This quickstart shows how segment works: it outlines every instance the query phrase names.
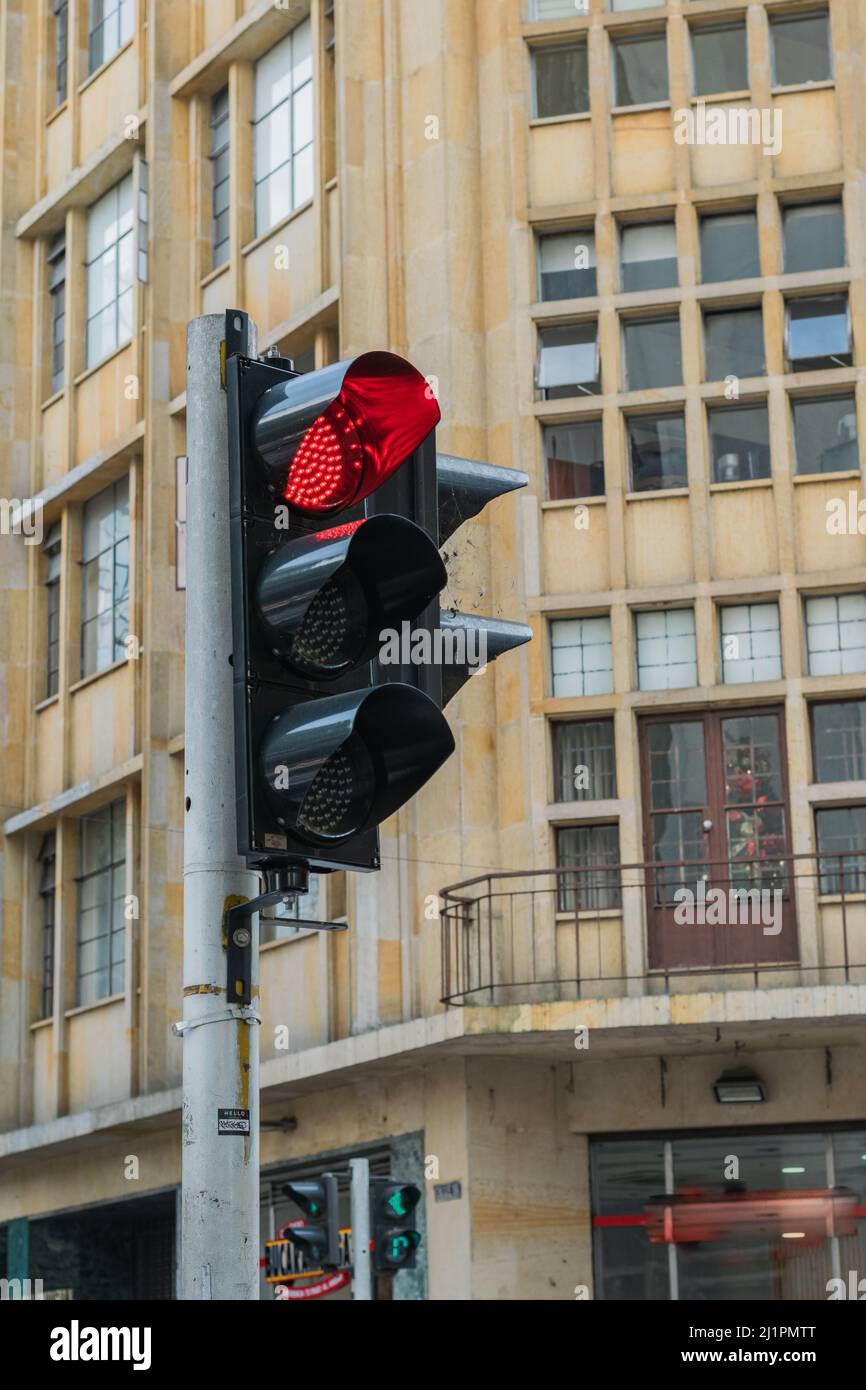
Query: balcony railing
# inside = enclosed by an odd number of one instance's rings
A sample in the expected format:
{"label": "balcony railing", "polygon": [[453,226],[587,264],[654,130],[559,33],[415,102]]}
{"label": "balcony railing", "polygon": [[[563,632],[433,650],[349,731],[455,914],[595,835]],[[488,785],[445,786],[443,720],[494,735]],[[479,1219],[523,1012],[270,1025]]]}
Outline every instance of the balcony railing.
{"label": "balcony railing", "polygon": [[469,879],[440,890],[442,1002],[449,1005],[492,1005],[651,995],[685,991],[780,987],[792,985],[866,983],[866,849],[846,852],[780,856],[750,861],[601,863],[578,867],[502,872]]}

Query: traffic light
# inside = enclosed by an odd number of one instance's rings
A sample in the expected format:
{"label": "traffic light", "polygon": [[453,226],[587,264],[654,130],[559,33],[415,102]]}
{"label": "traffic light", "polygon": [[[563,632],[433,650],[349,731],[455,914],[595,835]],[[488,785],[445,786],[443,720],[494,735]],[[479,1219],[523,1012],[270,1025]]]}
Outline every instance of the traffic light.
{"label": "traffic light", "polygon": [[412,365],[391,353],[374,352],[301,376],[282,359],[254,360],[235,354],[226,363],[229,429],[238,848],[253,864],[270,868],[301,861],[315,869],[378,869],[378,825],[412,797],[453,751],[454,739],[436,702],[417,685],[375,681],[371,667],[381,631],[413,622],[446,584],[446,571],[434,539],[404,513],[374,513],[366,502],[434,429],[440,411],[426,382]]}
{"label": "traffic light", "polygon": [[385,1178],[373,1177],[371,1181],[371,1219],[374,1268],[380,1272],[392,1272],[416,1267],[415,1253],[421,1243],[421,1237],[414,1225],[414,1214],[421,1197],[421,1190],[415,1185],[402,1183]]}
{"label": "traffic light", "polygon": [[[238,850],[262,870],[302,863],[315,870],[379,868],[378,826],[411,798],[451,755],[455,742],[441,710],[476,669],[532,635],[525,625],[439,610],[439,596],[448,581],[440,546],[494,497],[526,484],[526,474],[436,453],[435,427],[441,415],[434,394],[414,365],[389,352],[372,352],[299,376],[286,359],[230,356],[225,364],[228,398]],[[382,642],[386,634],[396,642],[397,655]]]}
{"label": "traffic light", "polygon": [[313,1268],[338,1268],[341,1263],[338,1185],[336,1174],[323,1174],[321,1179],[286,1183],[282,1188],[283,1193],[293,1201],[310,1220],[309,1224],[299,1227],[287,1227],[285,1234],[292,1244],[304,1253]]}

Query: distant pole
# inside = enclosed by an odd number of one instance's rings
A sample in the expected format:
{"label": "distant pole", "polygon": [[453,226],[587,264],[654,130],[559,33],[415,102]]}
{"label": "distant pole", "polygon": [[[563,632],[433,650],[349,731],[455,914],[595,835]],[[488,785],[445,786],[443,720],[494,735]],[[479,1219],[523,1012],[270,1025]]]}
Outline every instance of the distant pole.
{"label": "distant pole", "polygon": [[237,855],[234,758],[231,589],[226,393],[221,388],[221,348],[229,328],[246,335],[245,353],[255,356],[256,326],[242,314],[198,316],[188,326],[186,554],[185,749],[183,1023],[178,1027],[183,1039],[181,1297],[186,1300],[259,1300],[259,1061],[257,963],[258,918],[248,919],[253,934],[253,1006],[247,1010],[226,1003],[227,960],[222,938],[225,907],[259,895],[259,879]]}
{"label": "distant pole", "polygon": [[351,1179],[351,1215],[353,1270],[353,1300],[372,1301],[372,1280],[370,1246],[370,1170],[369,1159],[350,1159]]}

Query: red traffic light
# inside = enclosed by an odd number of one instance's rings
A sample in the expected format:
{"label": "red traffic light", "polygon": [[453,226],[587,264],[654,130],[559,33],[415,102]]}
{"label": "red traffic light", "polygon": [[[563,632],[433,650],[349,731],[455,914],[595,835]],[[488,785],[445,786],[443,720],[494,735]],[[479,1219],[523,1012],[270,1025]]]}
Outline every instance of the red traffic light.
{"label": "red traffic light", "polygon": [[417,369],[404,359],[389,352],[374,351],[318,371],[278,383],[263,394],[252,419],[253,444],[267,475],[269,488],[292,508],[308,515],[324,515],[342,510],[366,498],[392,474],[437,425],[441,414],[431,388]]}

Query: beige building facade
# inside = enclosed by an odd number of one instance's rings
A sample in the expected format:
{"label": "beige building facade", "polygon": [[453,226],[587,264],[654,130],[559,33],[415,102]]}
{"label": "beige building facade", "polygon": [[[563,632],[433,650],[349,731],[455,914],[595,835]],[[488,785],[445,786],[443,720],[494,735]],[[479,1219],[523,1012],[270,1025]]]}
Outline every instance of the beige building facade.
{"label": "beige building facade", "polygon": [[[2,875],[0,939],[0,1223],[8,1273],[82,1296],[173,1296],[180,1159],[181,994],[184,735],[183,481],[187,320],[240,307],[257,322],[259,352],[275,346],[305,371],[381,346],[409,357],[433,384],[442,410],[439,450],[526,471],[529,486],[494,503],[448,544],[448,600],[463,610],[530,622],[535,639],[470,680],[447,710],[457,751],[418,797],[383,826],[379,874],[319,876],[299,915],[348,922],[336,935],[262,926],[262,1247],[292,1215],[280,1183],[362,1154],[425,1190],[418,1269],[380,1282],[379,1297],[436,1299],[816,1298],[839,1270],[863,1269],[866,1208],[866,871],[866,525],[859,441],[866,433],[866,257],[863,240],[866,13],[857,0],[188,0],[8,0],[0,16],[0,291],[7,330],[0,344]],[[743,1236],[715,1227],[708,1206],[734,1191],[773,1193],[774,1218]],[[699,1193],[704,1249],[658,1235],[655,1196]],[[804,1190],[822,1193],[815,1230],[798,1204]]]}

